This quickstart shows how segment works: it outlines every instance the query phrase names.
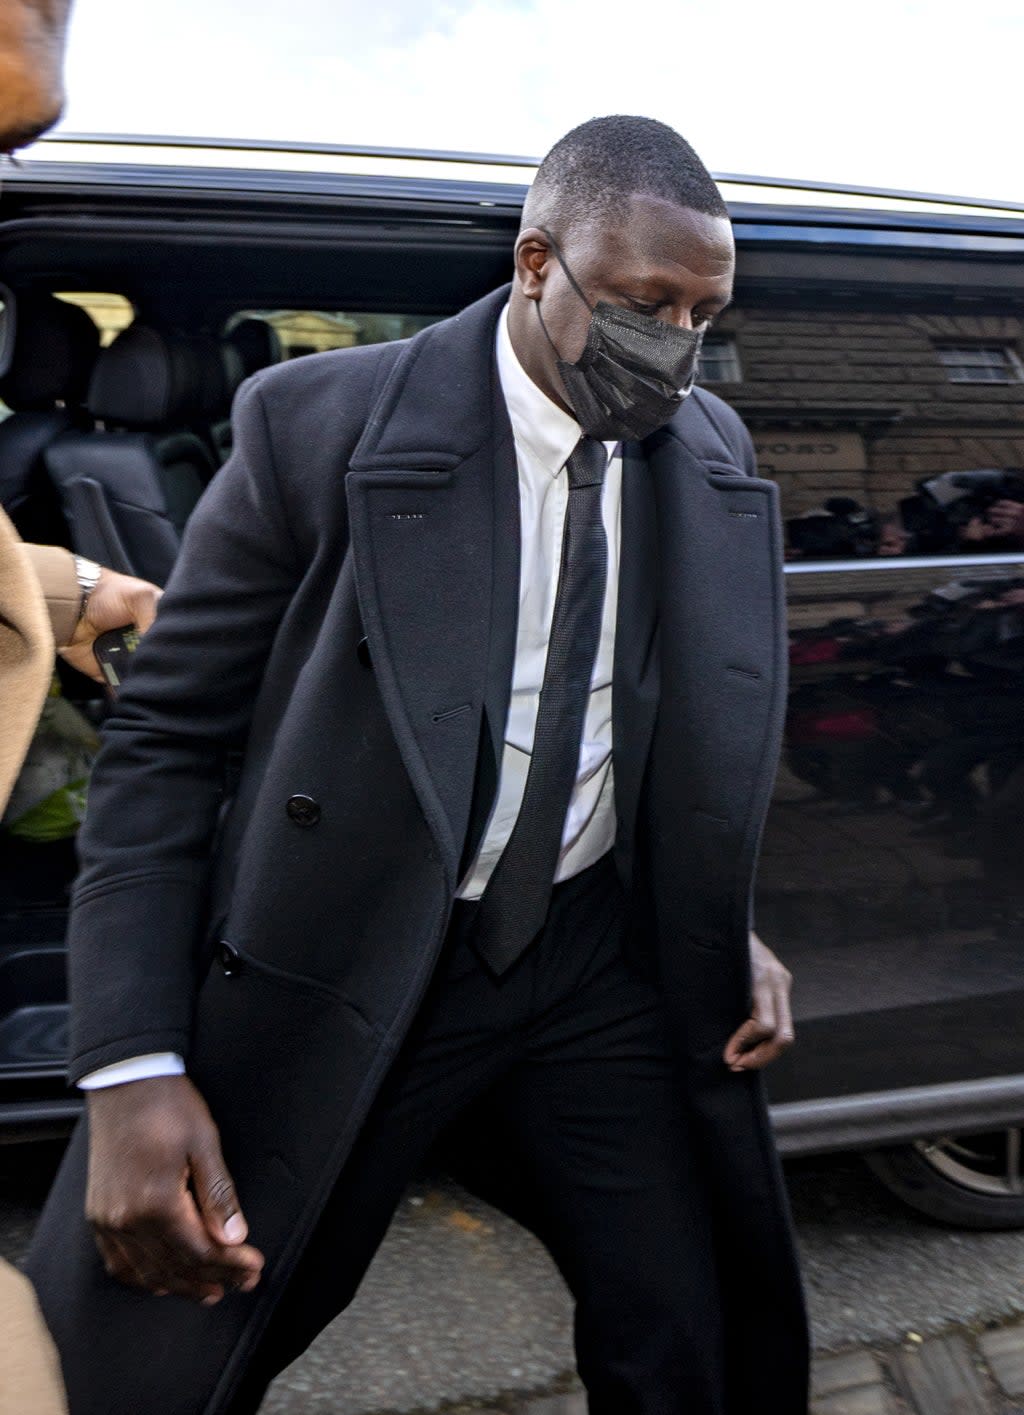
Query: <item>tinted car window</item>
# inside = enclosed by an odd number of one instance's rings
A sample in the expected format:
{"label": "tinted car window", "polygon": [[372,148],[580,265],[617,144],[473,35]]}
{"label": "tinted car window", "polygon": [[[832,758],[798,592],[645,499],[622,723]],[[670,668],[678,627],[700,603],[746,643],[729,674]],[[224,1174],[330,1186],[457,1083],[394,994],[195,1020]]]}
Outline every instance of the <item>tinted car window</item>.
{"label": "tinted car window", "polygon": [[893,291],[880,290],[873,305],[849,310],[794,289],[790,308],[738,304],[718,325],[704,366],[704,382],[740,410],[754,435],[761,471],[779,481],[786,527],[786,554],[790,560],[827,560],[901,554],[975,554],[1024,548],[1024,320],[1019,313],[989,314],[953,313],[940,301],[929,307],[894,308]]}
{"label": "tinted car window", "polygon": [[135,313],[132,303],[122,294],[110,292],[74,291],[57,291],[57,298],[84,308],[99,328],[101,346],[105,347],[111,343],[118,333],[134,321]]}
{"label": "tinted car window", "polygon": [[801,1056],[785,1059],[768,1080],[774,1096],[789,1099],[1024,1072],[1024,1041],[1016,1020],[1024,994],[1024,901],[1019,864],[1024,792],[1024,316],[1009,297],[1001,309],[989,295],[974,313],[948,291],[925,298],[881,281],[877,290],[843,300],[818,286],[739,298],[715,331],[735,343],[734,378],[705,379],[742,414],[755,440],[761,473],[779,484],[784,522],[790,646],[790,692],[783,756],[765,836],[757,897],[758,927],[795,973]]}
{"label": "tinted car window", "polygon": [[376,313],[371,311],[347,312],[332,310],[276,310],[239,310],[228,322],[224,332],[228,333],[245,319],[255,318],[267,322],[277,333],[285,359],[316,352],[407,338],[436,321],[438,317],[415,314]]}

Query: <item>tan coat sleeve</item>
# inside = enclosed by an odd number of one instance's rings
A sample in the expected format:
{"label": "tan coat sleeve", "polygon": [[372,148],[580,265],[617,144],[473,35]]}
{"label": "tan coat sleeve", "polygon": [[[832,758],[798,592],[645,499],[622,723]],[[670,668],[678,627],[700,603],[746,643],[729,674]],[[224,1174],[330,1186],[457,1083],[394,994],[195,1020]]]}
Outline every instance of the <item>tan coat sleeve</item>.
{"label": "tan coat sleeve", "polygon": [[78,621],[81,596],[71,552],[61,547],[26,544],[24,548],[42,590],[50,617],[53,638],[57,646],[65,646],[71,639]]}
{"label": "tan coat sleeve", "polygon": [[0,1415],[66,1415],[67,1409],[57,1354],[29,1281],[8,1264],[0,1261]]}
{"label": "tan coat sleeve", "polygon": [[53,673],[54,639],[46,603],[30,557],[4,513],[0,510],[0,726],[0,813],[3,809],[31,738]]}

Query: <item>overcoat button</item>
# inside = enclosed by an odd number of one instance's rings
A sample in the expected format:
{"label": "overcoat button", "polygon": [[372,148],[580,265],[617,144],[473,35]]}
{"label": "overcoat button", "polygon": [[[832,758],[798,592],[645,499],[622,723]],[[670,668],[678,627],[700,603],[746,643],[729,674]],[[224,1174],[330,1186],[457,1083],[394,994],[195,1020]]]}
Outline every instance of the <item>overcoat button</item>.
{"label": "overcoat button", "polygon": [[298,825],[304,827],[316,825],[320,818],[321,809],[316,800],[307,794],[297,794],[290,797],[286,804],[286,811],[289,818]]}
{"label": "overcoat button", "polygon": [[237,951],[227,941],[222,940],[218,947],[219,962],[225,975],[229,977],[240,972],[242,968],[242,961]]}
{"label": "overcoat button", "polygon": [[361,665],[367,668],[372,668],[372,660],[368,640],[365,636],[358,642],[356,651],[358,659]]}

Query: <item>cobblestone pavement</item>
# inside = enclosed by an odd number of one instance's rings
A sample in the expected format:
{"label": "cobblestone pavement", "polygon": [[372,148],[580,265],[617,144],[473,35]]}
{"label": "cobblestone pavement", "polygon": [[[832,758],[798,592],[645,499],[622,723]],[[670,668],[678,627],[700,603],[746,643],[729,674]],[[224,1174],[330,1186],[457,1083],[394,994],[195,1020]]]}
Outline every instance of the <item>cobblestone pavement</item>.
{"label": "cobblestone pavement", "polygon": [[[356,1302],[274,1386],[264,1415],[403,1415],[442,1411],[453,1415],[584,1415],[584,1401],[572,1376],[571,1315],[567,1294],[543,1250],[509,1222],[449,1184],[426,1182],[411,1191]],[[1024,1415],[1024,1233],[970,1233],[944,1229],[916,1217],[881,1189],[853,1156],[787,1165],[808,1292],[816,1350],[813,1415]]]}
{"label": "cobblestone pavement", "polygon": [[[569,1415],[584,1415],[584,1404],[572,1372],[571,1307],[561,1279],[542,1248],[505,1218],[441,1179],[423,1179],[411,1189],[356,1301],[274,1385],[262,1415]],[[912,1215],[881,1189],[854,1156],[789,1163],[787,1170],[802,1253],[816,1347],[813,1415],[1024,1415],[1024,1233],[970,1233],[942,1229]],[[16,1260],[22,1255],[53,1165],[0,1146],[0,1253]]]}
{"label": "cobblestone pavement", "polygon": [[[888,1348],[862,1348],[816,1358],[813,1371],[811,1415],[1022,1415],[1024,1396],[1024,1321],[977,1333],[957,1331]],[[477,1407],[477,1415],[586,1415],[585,1399],[577,1390],[515,1404]]]}
{"label": "cobblestone pavement", "polygon": [[[892,1348],[862,1348],[818,1357],[813,1361],[811,1415],[1023,1415],[1024,1403],[1024,1321],[980,1332],[954,1331],[928,1339],[909,1340]],[[566,1378],[563,1390],[530,1399],[488,1404],[449,1404],[435,1408],[449,1415],[586,1415],[586,1399],[574,1382]]]}
{"label": "cobblestone pavement", "polygon": [[[811,1415],[1023,1415],[1024,1403],[1024,1321],[980,1331],[956,1330],[934,1337],[910,1339],[897,1346],[876,1348],[860,1347],[846,1352],[817,1356],[813,1364]],[[559,1391],[524,1400],[514,1398],[497,1404],[446,1404],[433,1409],[449,1415],[586,1415],[586,1399],[572,1378],[564,1378]]]}

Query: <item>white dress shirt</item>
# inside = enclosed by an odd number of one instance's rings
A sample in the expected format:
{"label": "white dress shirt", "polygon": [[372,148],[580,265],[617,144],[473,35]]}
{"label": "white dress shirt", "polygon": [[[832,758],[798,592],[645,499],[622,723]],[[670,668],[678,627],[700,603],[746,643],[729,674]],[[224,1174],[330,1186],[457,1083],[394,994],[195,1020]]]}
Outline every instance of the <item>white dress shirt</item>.
{"label": "white dress shirt", "polygon": [[[476,856],[459,885],[459,898],[479,899],[510,836],[522,802],[529,765],[555,601],[568,496],[567,460],[583,432],[577,421],[548,398],[526,373],[514,351],[508,331],[506,306],[497,325],[497,368],[511,423],[517,460],[520,516],[520,587],[513,680],[495,801]],[[608,548],[608,573],[600,636],[585,719],[577,773],[564,825],[555,882],[579,873],[611,848],[616,833],[612,765],[612,684],[619,573],[622,461],[617,443],[605,443],[609,459],[602,495],[602,513]],[[174,1053],[157,1053],[109,1065],[84,1077],[78,1084],[88,1090],[153,1076],[184,1073],[183,1059]]]}
{"label": "white dress shirt", "polygon": [[[583,433],[576,420],[555,404],[527,375],[513,349],[507,329],[507,306],[497,325],[497,368],[513,431],[518,471],[520,522],[520,583],[516,648],[510,702],[495,802],[477,855],[458,889],[459,898],[479,899],[512,832],[525,791],[556,595],[569,488],[566,461]],[[608,573],[599,644],[592,676],[576,778],[568,808],[555,880],[560,881],[579,873],[612,847],[615,828],[612,769],[612,684],[619,561],[622,461],[615,442],[605,443],[609,459],[602,495],[602,515],[608,546]]]}

